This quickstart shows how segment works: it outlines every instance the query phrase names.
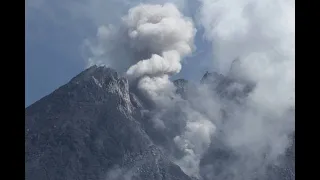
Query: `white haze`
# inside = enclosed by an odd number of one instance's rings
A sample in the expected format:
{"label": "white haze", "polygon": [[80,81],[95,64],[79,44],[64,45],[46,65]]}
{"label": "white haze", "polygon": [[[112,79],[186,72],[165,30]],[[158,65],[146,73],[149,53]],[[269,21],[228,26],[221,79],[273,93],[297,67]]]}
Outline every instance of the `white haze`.
{"label": "white haze", "polygon": [[[93,55],[89,60],[89,65],[97,64],[109,66],[125,74],[131,82],[135,83],[142,94],[156,104],[154,112],[157,125],[162,128],[169,128],[163,117],[169,114],[173,109],[180,112],[186,125],[182,133],[173,138],[173,142],[184,154],[183,158],[172,157],[186,174],[199,178],[210,179],[214,178],[221,179],[225,177],[214,173],[210,167],[215,165],[215,160],[201,170],[200,163],[201,159],[211,145],[217,131],[223,132],[224,137],[221,141],[240,157],[234,162],[223,167],[224,174],[234,174],[233,180],[245,180],[251,178],[251,174],[259,172],[263,173],[268,164],[276,163],[278,157],[284,153],[290,142],[288,136],[294,131],[295,83],[294,0],[198,0],[201,4],[196,21],[204,27],[206,39],[212,43],[212,48],[214,71],[234,79],[255,84],[253,91],[240,104],[222,97],[205,85],[196,84],[198,87],[189,92],[187,101],[175,93],[176,88],[170,80],[170,76],[180,72],[183,58],[193,53],[194,48],[193,41],[196,32],[192,20],[186,17],[172,4],[155,5],[141,4],[131,8],[118,25],[111,25],[99,26],[96,39],[85,42]],[[222,117],[221,109],[227,112],[228,116],[226,122]],[[170,119],[175,122],[176,116]],[[187,6],[186,0],[182,5]]]}
{"label": "white haze", "polygon": [[[256,86],[253,92],[249,94],[245,104],[240,107],[234,105],[231,115],[227,124],[223,130],[226,135],[226,143],[238,153],[243,155],[241,159],[233,164],[233,169],[242,169],[242,173],[247,174],[251,173],[258,167],[262,168],[265,161],[270,161],[274,163],[278,156],[283,154],[289,142],[288,135],[294,131],[294,117],[293,112],[295,105],[295,37],[294,0],[219,0],[214,1],[206,0],[200,0],[202,4],[200,11],[200,21],[205,29],[205,35],[208,40],[212,41],[213,47],[212,51],[214,58],[214,71],[235,78],[255,83]],[[262,158],[267,149],[269,149],[267,159]],[[249,177],[236,177],[236,179],[249,179]],[[238,58],[238,62],[232,65],[232,61]]]}
{"label": "white haze", "polygon": [[[269,136],[273,136],[277,133],[281,133],[282,128],[292,129],[294,122],[286,119],[282,116],[291,108],[295,107],[295,92],[294,88],[295,84],[295,45],[294,40],[295,36],[294,11],[294,1],[288,0],[262,0],[258,1],[248,0],[220,0],[214,1],[206,0],[202,0],[201,15],[201,21],[206,30],[205,34],[207,38],[213,42],[213,48],[215,71],[241,79],[256,83],[256,87],[252,93],[248,96],[248,113],[238,112],[240,117],[244,116],[242,125],[243,131],[237,135],[237,140],[233,143],[238,145],[240,136],[247,136],[240,141],[252,141],[249,137],[256,138]],[[280,130],[272,129],[278,126],[272,126],[270,130],[265,125],[269,123],[282,124]],[[240,58],[240,62],[230,72],[231,62],[236,58]],[[268,115],[270,119],[275,119],[267,122],[266,118],[258,117]],[[254,137],[253,129],[253,128],[260,128]],[[271,140],[279,140],[276,138],[271,138]],[[252,135],[244,135],[252,132]]]}

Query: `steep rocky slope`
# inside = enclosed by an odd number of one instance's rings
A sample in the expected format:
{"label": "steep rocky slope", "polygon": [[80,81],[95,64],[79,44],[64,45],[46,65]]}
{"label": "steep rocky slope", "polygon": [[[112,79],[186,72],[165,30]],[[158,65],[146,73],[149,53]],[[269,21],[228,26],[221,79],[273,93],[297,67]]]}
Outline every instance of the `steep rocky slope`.
{"label": "steep rocky slope", "polygon": [[102,67],[93,66],[83,72],[66,84],[26,109],[25,130],[26,179],[31,180],[43,180],[47,179],[54,180],[73,180],[124,179],[128,178],[143,180],[156,180],[160,179],[171,180],[188,180],[190,178],[182,172],[178,166],[174,164],[157,148],[141,126],[139,121],[134,117],[139,114],[138,107],[138,103],[134,94],[130,94],[128,81],[124,78],[119,76],[114,70]]}

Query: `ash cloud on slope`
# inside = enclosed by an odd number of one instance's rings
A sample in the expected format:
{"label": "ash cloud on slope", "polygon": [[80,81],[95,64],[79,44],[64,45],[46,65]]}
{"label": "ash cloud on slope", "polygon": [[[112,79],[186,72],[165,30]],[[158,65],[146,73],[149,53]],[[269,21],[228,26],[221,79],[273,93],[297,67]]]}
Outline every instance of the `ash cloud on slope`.
{"label": "ash cloud on slope", "polygon": [[[181,135],[174,136],[173,141],[179,149],[183,152],[183,156],[174,160],[184,171],[187,175],[199,177],[199,167],[201,156],[210,145],[210,139],[215,127],[210,120],[191,108],[191,106],[176,94],[176,88],[169,78],[181,70],[181,62],[185,56],[191,54],[194,48],[193,40],[196,31],[190,18],[184,17],[175,5],[169,3],[162,5],[150,5],[142,4],[130,9],[127,15],[122,18],[122,25],[116,28],[111,26],[99,28],[97,37],[98,43],[93,46],[93,52],[95,56],[89,61],[90,63],[110,66],[124,73],[132,81],[136,83],[141,93],[155,104],[155,108],[152,113],[155,117],[159,117],[155,123],[163,125],[160,127],[169,128],[167,123],[163,122],[163,116],[168,116],[172,110],[179,108],[184,110],[180,112],[185,116],[180,120],[187,124]],[[170,121],[174,121],[174,117],[170,116]],[[109,46],[110,43],[116,46]]]}
{"label": "ash cloud on slope", "polygon": [[[224,98],[209,85],[199,85],[190,92],[186,100],[175,93],[176,88],[168,78],[181,70],[181,61],[194,50],[193,39],[196,31],[191,20],[183,16],[173,4],[155,5],[142,4],[130,9],[127,15],[123,17],[120,26],[101,26],[98,30],[97,38],[93,41],[88,41],[87,45],[91,48],[93,55],[89,61],[89,65],[95,64],[109,66],[125,74],[130,80],[136,84],[141,93],[156,104],[155,108],[152,113],[161,129],[171,129],[172,121],[181,121],[185,126],[172,140],[183,155],[178,157],[172,155],[173,159],[187,174],[198,178],[209,179],[215,178],[220,179],[241,180],[254,178],[252,174],[263,175],[268,166],[277,163],[279,156],[283,155],[290,142],[289,135],[294,132],[294,79],[295,58],[294,53],[294,2],[277,0],[267,1],[239,0],[225,0],[221,1],[199,0],[201,4],[198,22],[204,27],[207,40],[211,41],[213,46],[212,52],[214,57],[213,62],[215,71],[240,82],[255,84],[255,88],[239,103],[233,99]],[[202,158],[207,151],[215,145],[215,137],[220,141],[238,157],[228,165],[220,165],[223,170],[222,174],[214,171],[213,167],[217,166],[219,162],[213,160],[205,165],[201,165]],[[244,84],[234,82],[229,91],[233,91]],[[178,112],[182,116],[176,117],[173,112]],[[219,137],[217,132],[224,135]]]}

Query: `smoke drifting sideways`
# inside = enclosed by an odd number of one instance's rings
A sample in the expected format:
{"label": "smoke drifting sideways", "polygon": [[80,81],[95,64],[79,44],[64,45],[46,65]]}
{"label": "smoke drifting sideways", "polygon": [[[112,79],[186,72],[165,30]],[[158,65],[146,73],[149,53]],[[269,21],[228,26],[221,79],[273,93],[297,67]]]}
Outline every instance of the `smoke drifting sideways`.
{"label": "smoke drifting sideways", "polygon": [[[183,99],[176,92],[176,88],[169,78],[180,71],[183,57],[190,55],[194,49],[193,41],[196,31],[191,19],[183,16],[173,4],[155,5],[141,4],[130,9],[127,15],[123,17],[120,26],[100,26],[96,38],[92,41],[86,42],[93,55],[89,60],[88,65],[103,65],[111,67],[125,74],[131,82],[134,82],[142,94],[156,104],[153,113],[157,124],[161,124],[160,128],[171,129],[172,121],[181,121],[184,126],[182,130],[171,139],[183,155],[178,157],[172,154],[175,163],[179,165],[186,174],[201,179],[227,179],[238,180],[251,179],[253,174],[263,174],[268,165],[276,163],[279,156],[284,154],[290,142],[289,135],[294,132],[294,110],[295,106],[294,75],[295,62],[294,51],[294,2],[287,0],[263,0],[259,1],[249,0],[219,0],[215,1],[205,0],[199,0],[201,4],[198,22],[204,27],[207,40],[211,41],[213,46],[212,52],[214,57],[213,63],[215,68],[212,70],[240,82],[249,82],[255,84],[255,88],[244,99],[240,104],[232,99],[227,99],[221,96],[209,86],[198,84],[192,91],[188,92],[188,99]],[[217,137],[229,149],[238,156],[232,163],[224,165],[214,160],[202,168],[200,165],[204,154],[215,145],[214,139],[219,133],[224,135]],[[215,172],[212,168],[220,165],[224,175]],[[180,116],[175,116],[173,112],[179,112]],[[238,59],[237,63],[232,63],[234,59]],[[224,174],[231,175],[226,178]]]}

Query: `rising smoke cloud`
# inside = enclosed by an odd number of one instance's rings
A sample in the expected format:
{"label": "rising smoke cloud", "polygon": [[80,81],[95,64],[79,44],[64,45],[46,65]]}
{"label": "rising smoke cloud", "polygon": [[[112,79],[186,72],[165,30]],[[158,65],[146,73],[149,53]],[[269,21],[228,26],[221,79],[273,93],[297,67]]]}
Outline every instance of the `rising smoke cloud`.
{"label": "rising smoke cloud", "polygon": [[[191,54],[194,48],[193,39],[195,35],[196,31],[191,20],[183,16],[179,10],[173,4],[155,5],[147,5],[143,4],[130,9],[127,15],[122,18],[122,25],[117,28],[111,26],[99,28],[98,35],[98,42],[94,49],[95,54],[94,58],[90,59],[89,63],[105,65],[110,66],[125,73],[131,81],[137,80],[137,87],[144,96],[153,101],[156,106],[155,112],[155,116],[159,116],[159,112],[165,112],[162,114],[167,115],[171,109],[176,108],[179,101],[184,101],[176,93],[176,88],[169,78],[181,70],[181,62],[184,56]],[[179,149],[184,153],[183,157],[175,160],[178,165],[190,176],[199,177],[199,167],[201,156],[210,145],[210,138],[214,130],[214,126],[209,119],[203,116],[199,112],[195,111],[187,104],[182,112],[185,116],[186,128],[183,134],[176,136],[173,140]],[[164,125],[161,118],[156,118],[158,123]],[[127,57],[120,56],[119,51],[125,53]],[[110,42],[115,46],[110,46]]]}
{"label": "rising smoke cloud", "polygon": [[192,53],[194,48],[193,41],[196,31],[191,20],[183,16],[179,10],[173,4],[167,3],[163,5],[154,5],[142,4],[130,9],[127,15],[122,18],[121,26],[116,28],[112,26],[107,27],[103,26],[99,28],[97,36],[98,42],[94,45],[89,43],[94,55],[89,61],[89,65],[96,64],[111,66],[121,72],[125,72],[129,79],[135,79],[139,78],[138,87],[150,98],[154,100],[159,99],[159,95],[167,91],[164,89],[170,89],[165,95],[167,98],[170,93],[174,92],[174,86],[168,77],[181,71],[181,62],[183,57]]}
{"label": "rising smoke cloud", "polygon": [[[240,104],[233,99],[227,99],[221,96],[209,86],[197,84],[198,87],[189,92],[186,100],[175,93],[176,88],[170,80],[171,76],[181,71],[183,57],[190,55],[194,51],[193,39],[196,32],[191,19],[184,17],[181,13],[173,4],[155,5],[141,4],[130,9],[127,15],[123,17],[120,26],[102,26],[98,29],[97,38],[93,41],[86,42],[93,55],[89,61],[89,65],[95,64],[110,66],[125,74],[130,80],[136,84],[141,93],[156,104],[154,112],[158,123],[161,127],[170,129],[167,116],[174,110],[179,111],[183,116],[182,120],[186,124],[181,134],[175,136],[172,140],[175,144],[184,154],[182,158],[173,157],[175,161],[188,175],[205,179],[221,179],[226,177],[214,172],[210,167],[218,166],[214,160],[205,166],[201,167],[201,159],[208,149],[215,145],[214,138],[217,131],[224,135],[220,140],[224,145],[238,156],[233,162],[221,167],[226,175],[231,173],[230,180],[243,180],[252,178],[251,174],[258,173],[257,168],[262,175],[269,164],[276,163],[279,156],[283,154],[290,143],[289,135],[294,132],[295,82],[294,5],[294,1],[286,0],[219,0],[215,1],[207,0],[199,0],[201,5],[197,22],[203,26],[206,39],[212,43],[213,65],[215,71],[237,81],[255,84],[255,88],[246,96]],[[174,121],[177,117],[171,116],[170,120]],[[223,117],[223,110],[228,117]],[[233,83],[234,87],[239,84]]]}

